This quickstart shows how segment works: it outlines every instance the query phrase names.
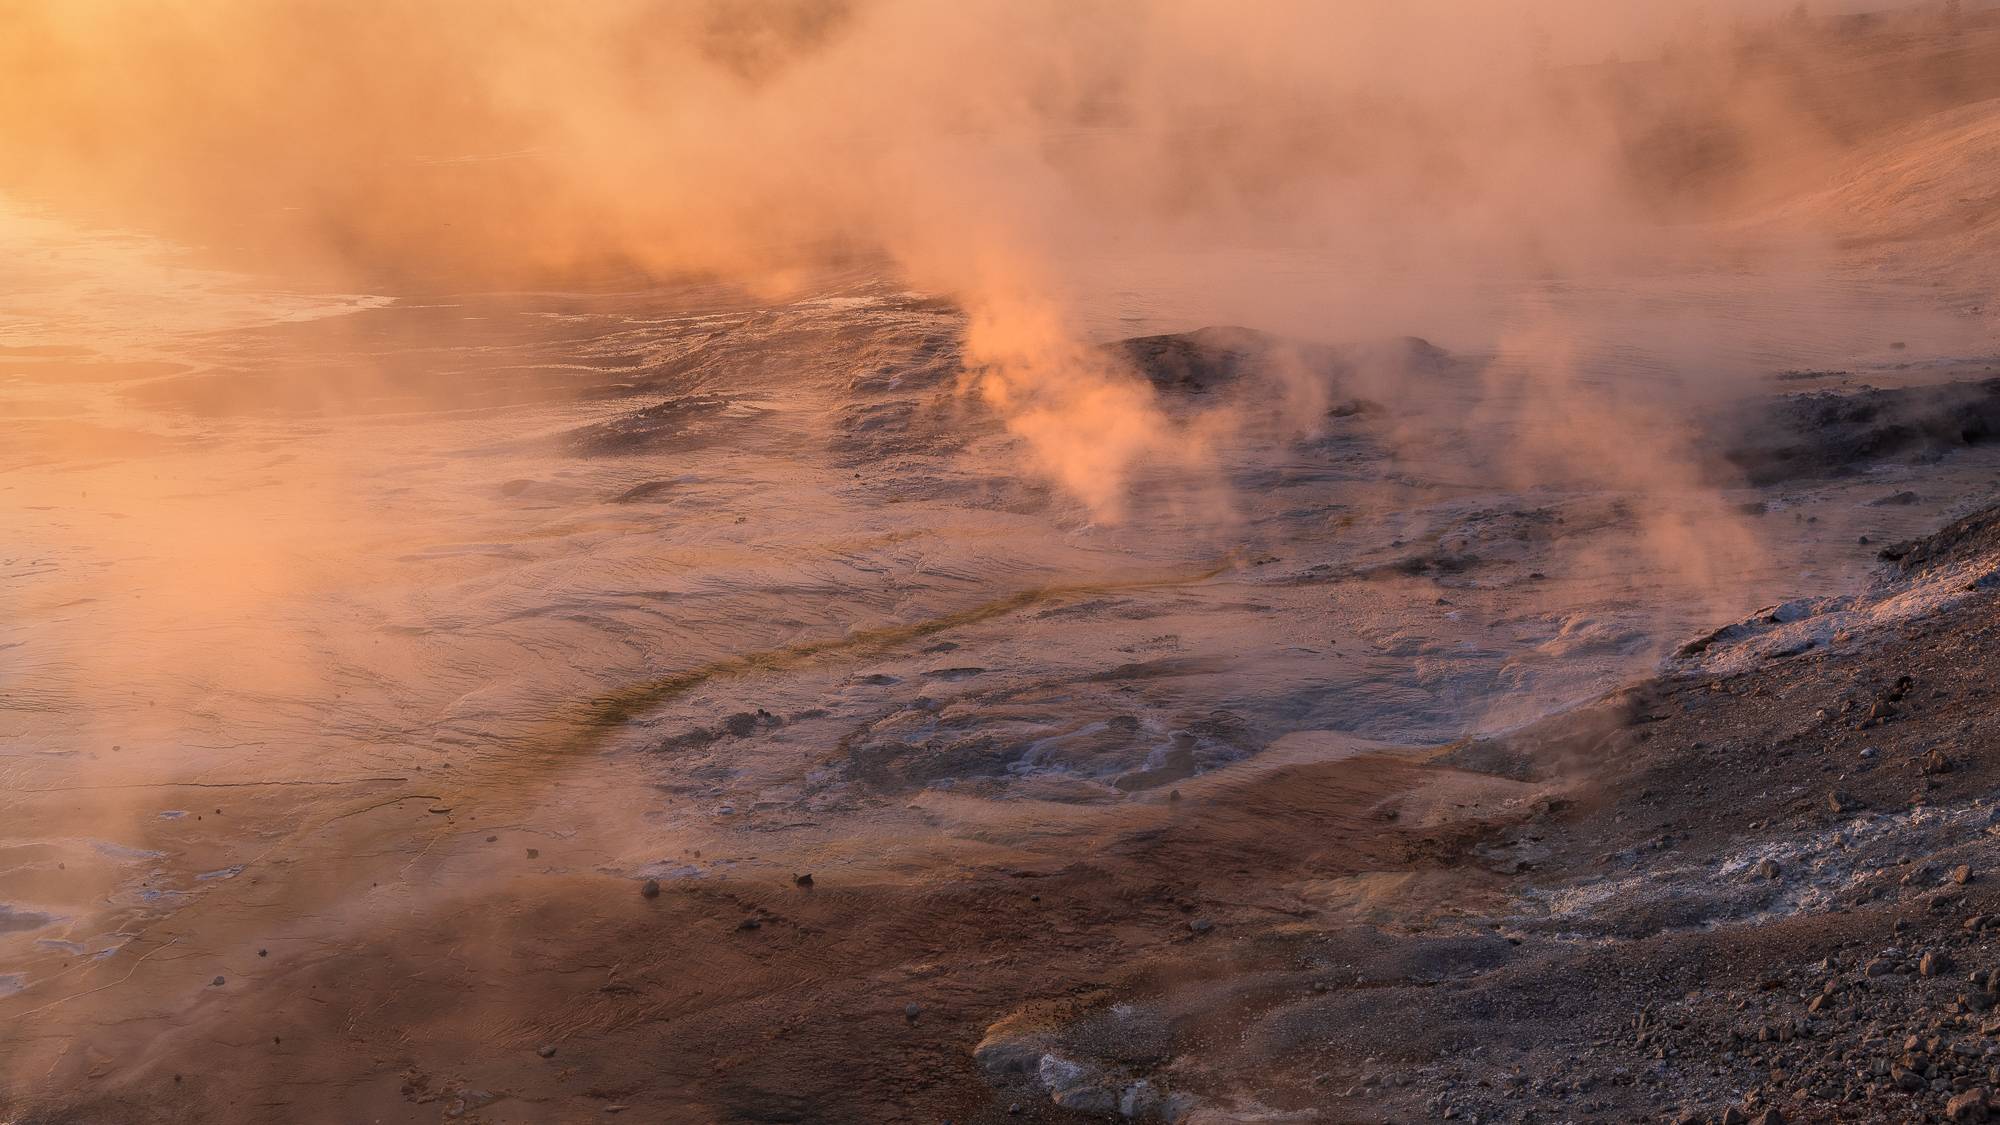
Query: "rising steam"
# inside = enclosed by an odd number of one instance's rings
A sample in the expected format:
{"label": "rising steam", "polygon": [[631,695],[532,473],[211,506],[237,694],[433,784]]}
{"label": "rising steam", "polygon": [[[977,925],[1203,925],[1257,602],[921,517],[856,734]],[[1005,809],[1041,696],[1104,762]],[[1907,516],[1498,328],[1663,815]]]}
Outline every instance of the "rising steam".
{"label": "rising steam", "polygon": [[109,222],[163,229],[236,264],[393,291],[646,275],[709,274],[773,290],[826,261],[887,258],[915,287],[956,295],[973,314],[966,359],[980,393],[1026,441],[1033,464],[1105,519],[1118,514],[1135,463],[1203,460],[1203,441],[1164,419],[1143,387],[1081,346],[1069,308],[1075,260],[1142,247],[1317,246],[1349,262],[1352,281],[1316,296],[1321,336],[1440,330],[1467,317],[1465,278],[1555,278],[1719,253],[1714,230],[1684,223],[1740,215],[1823,182],[1827,160],[1893,117],[1878,104],[1937,96],[1919,83],[1847,97],[1838,37],[1780,19],[1792,6],[1750,0],[1395,4],[855,0],[601,1],[584,5],[452,0],[437,3],[68,0],[0,8],[0,188]]}

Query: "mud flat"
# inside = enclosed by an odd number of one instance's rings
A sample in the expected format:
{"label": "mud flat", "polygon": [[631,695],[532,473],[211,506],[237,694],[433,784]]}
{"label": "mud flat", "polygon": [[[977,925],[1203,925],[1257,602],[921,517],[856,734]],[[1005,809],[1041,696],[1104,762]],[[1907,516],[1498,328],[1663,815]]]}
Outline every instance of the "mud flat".
{"label": "mud flat", "polygon": [[[1986,754],[1997,401],[1990,355],[1920,361],[1861,332],[1710,380],[1719,396],[1645,395],[1656,361],[1624,345],[1581,354],[1556,411],[1504,358],[1408,338],[1334,345],[1227,327],[1108,342],[1169,420],[1227,417],[1211,452],[1226,519],[1175,481],[1138,480],[1129,524],[1102,524],[1022,466],[1007,425],[960,388],[962,314],[874,281],[774,307],[595,295],[552,331],[539,298],[376,304],[318,319],[175,338],[164,368],[39,352],[5,359],[35,390],[0,499],[12,535],[0,702],[0,1118],[25,1122],[1085,1121],[1790,1119],[1976,1119],[1987,1083]],[[1610,390],[1637,405],[1630,430],[1662,473],[1618,474],[1566,410]],[[104,441],[39,440],[84,418]],[[1893,290],[1887,323],[1930,307]],[[1514,452],[1559,449],[1524,477]]]}
{"label": "mud flat", "polygon": [[[392,926],[292,941],[262,918],[308,916],[341,890],[294,883],[151,938],[146,964],[102,985],[192,996],[164,1025],[106,1026],[51,1060],[70,1105],[13,1104],[19,1121],[378,1120],[685,1120],[1978,1121],[2000,1062],[2000,889],[1993,685],[2000,508],[1891,549],[1876,584],[1846,602],[1775,608],[1689,648],[1659,676],[1506,736],[1417,750],[1307,732],[1282,739],[1255,759],[1059,825],[1049,807],[923,858],[882,839],[786,851],[776,871],[709,879],[719,857],[696,851],[653,884],[563,868],[571,843],[492,847],[492,867],[539,873],[400,903]],[[140,1058],[93,1094],[93,1072],[118,1055]],[[16,1020],[60,1010],[43,999]]]}
{"label": "mud flat", "polygon": [[[154,520],[241,503],[281,526],[294,507],[267,480],[311,480],[331,455],[394,434],[399,458],[335,479],[375,502],[330,540],[306,519],[325,577],[225,618],[160,618],[185,567],[76,545],[120,528],[126,512],[21,505],[16,526],[63,548],[20,575],[26,609],[6,639],[26,686],[8,697],[9,819],[0,844],[0,1003],[7,1068],[0,1106],[19,1122],[577,1121],[1430,1120],[1611,1120],[1779,1112],[1797,1120],[1938,1114],[1985,1083],[1983,909],[1985,665],[1995,565],[1987,361],[1909,367],[1893,356],[1747,386],[1719,417],[1660,417],[1688,434],[1686,491],[1612,486],[1583,469],[1525,491],[1477,478],[1459,410],[1494,362],[1411,339],[1336,348],[1227,328],[1118,342],[1170,412],[1238,409],[1247,436],[1218,453],[1242,516],[1220,537],[1200,513],[1150,512],[1135,531],[1090,527],[1032,483],[1002,483],[1006,434],[953,388],[955,314],[895,296],[763,311],[720,336],[711,317],[603,315],[602,338],[524,339],[523,363],[572,349],[703,355],[698,381],[676,360],[611,394],[596,369],[488,414],[256,414],[260,448],[187,440],[166,451]],[[1680,517],[1754,534],[1761,551],[1723,586],[1688,597],[1644,531]],[[1258,425],[1274,368],[1317,388],[1324,424],[1279,442]],[[80,643],[139,621],[187,656],[100,673]],[[60,500],[99,468],[22,468]],[[434,314],[390,307],[364,314],[384,330]],[[1393,403],[1371,389],[1370,367],[1401,380]]]}
{"label": "mud flat", "polygon": [[[1256,594],[1400,581],[1479,605],[1466,572],[1545,565],[1529,546],[1467,568],[1263,567],[1031,593],[919,625],[735,659],[604,697],[538,736],[551,753],[476,757],[456,768],[170,789],[172,846],[126,854],[109,842],[55,838],[14,861],[0,938],[37,945],[4,998],[13,1075],[4,1106],[19,1121],[750,1121],[1978,1121],[2000,1074],[2000,844],[1991,663],[2000,575],[2000,509],[1978,509],[1929,535],[1865,547],[1874,576],[1851,592],[1793,599],[1685,639],[1654,674],[1511,732],[1435,746],[1375,741],[1351,731],[1293,728],[1239,696],[1233,716],[1174,712],[1222,681],[1201,654],[1039,663],[1036,677],[1009,676],[1001,636],[1102,628],[1147,599],[1241,601],[1241,574],[1268,572]],[[1900,523],[1964,501],[1989,471],[1975,453],[1897,447],[1887,479],[1866,450],[1772,488],[1835,491],[1855,518]],[[60,920],[33,910],[110,861],[142,874],[111,945],[48,936]],[[783,684],[836,710],[718,706]],[[1186,737],[1148,758],[1125,752],[1164,716]],[[1911,480],[1925,499],[1874,507],[1884,479]]]}

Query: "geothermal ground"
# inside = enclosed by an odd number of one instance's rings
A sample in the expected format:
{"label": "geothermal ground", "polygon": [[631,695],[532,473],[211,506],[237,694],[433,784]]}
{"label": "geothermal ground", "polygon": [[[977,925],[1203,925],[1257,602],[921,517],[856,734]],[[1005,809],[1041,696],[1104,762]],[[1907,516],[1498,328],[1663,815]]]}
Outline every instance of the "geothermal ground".
{"label": "geothermal ground", "polygon": [[[0,228],[18,268],[0,291],[0,597],[0,1119],[11,1123],[300,1122],[1631,1122],[1984,1121],[2000,1112],[2000,722],[1993,669],[2000,590],[2000,343],[1990,308],[1997,104],[1985,73],[1919,114],[1853,138],[1837,175],[1704,234],[1745,253],[1636,259],[1619,272],[1456,279],[1479,300],[1358,332],[1315,321],[1311,299],[1264,314],[1153,277],[1155,251],[1075,264],[1088,357],[1184,449],[1136,462],[1108,502],[1075,495],[1049,457],[1092,465],[1093,440],[1052,449],[986,393],[962,308],[859,265],[764,299],[724,285],[327,296],[210,269],[147,239],[10,216]],[[1270,276],[1298,294],[1366,288],[1337,256],[1220,252],[1174,277]],[[1840,219],[1809,251],[1772,233],[1803,215]]]}
{"label": "geothermal ground", "polygon": [[[1922,1119],[1988,1082],[1987,901],[1988,649],[2000,548],[1988,514],[1923,537],[1995,499],[2000,399],[1991,364],[1842,339],[1848,364],[1770,372],[1659,423],[1667,482],[1597,479],[1586,447],[1517,487],[1504,452],[1568,421],[1520,407],[1504,359],[1406,339],[1330,347],[1229,328],[1116,342],[1171,414],[1227,411],[1219,495],[1182,487],[1108,525],[1005,469],[1009,434],[959,387],[954,310],[858,282],[807,302],[659,313],[666,294],[402,302],[182,335],[175,359],[113,359],[79,348],[16,349],[8,368],[37,404],[9,458],[8,805],[4,850],[7,1107],[17,1121],[858,1120],[1622,1120],[1777,1109],[1795,1119]],[[1283,442],[1259,411],[1307,388],[1316,424]],[[426,401],[463,363],[488,372],[485,403]],[[1690,582],[1687,551],[1714,552],[1717,578]],[[1475,430],[1452,404],[1487,403]]]}

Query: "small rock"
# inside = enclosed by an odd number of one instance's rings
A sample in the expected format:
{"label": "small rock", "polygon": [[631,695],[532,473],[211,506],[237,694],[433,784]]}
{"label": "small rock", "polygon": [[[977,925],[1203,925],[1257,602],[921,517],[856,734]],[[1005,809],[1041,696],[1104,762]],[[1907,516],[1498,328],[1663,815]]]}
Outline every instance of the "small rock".
{"label": "small rock", "polygon": [[1829,792],[1826,803],[1832,812],[1839,813],[1845,813],[1858,810],[1863,807],[1861,802],[1843,790],[1836,789]]}
{"label": "small rock", "polygon": [[996,1079],[1017,1074],[1034,1073],[1052,1045],[1048,1037],[1039,1033],[1026,1033],[1002,1030],[991,1032],[972,1050],[974,1060],[988,1076]]}
{"label": "small rock", "polygon": [[526,858],[531,859],[539,858],[539,850],[535,848],[526,848]]}
{"label": "small rock", "polygon": [[1960,864],[1951,871],[1950,878],[1953,883],[1963,885],[1970,883],[1973,878],[1973,873],[1969,864]]}
{"label": "small rock", "polygon": [[1153,1084],[1143,1078],[1127,1086],[1120,1097],[1118,1107],[1120,1114],[1129,1119],[1137,1120],[1150,1119],[1159,1115],[1165,1101]]}
{"label": "small rock", "polygon": [[1753,870],[1760,877],[1767,880],[1774,880],[1778,878],[1781,872],[1779,864],[1774,860],[1767,858],[1758,863]]}
{"label": "small rock", "polygon": [[1210,932],[1214,927],[1214,923],[1209,918],[1198,918],[1189,922],[1188,927],[1193,933],[1202,934]]}
{"label": "small rock", "polygon": [[752,931],[761,928],[761,919],[754,917],[749,917],[741,921],[737,927],[737,931]]}
{"label": "small rock", "polygon": [[1925,977],[1934,977],[1950,971],[1952,967],[1950,955],[1942,951],[1934,951],[1924,953],[1919,962],[1919,975]]}
{"label": "small rock", "polygon": [[1945,1108],[1946,1119],[1951,1122],[1985,1122],[1989,1119],[1990,1097],[1988,1090],[1983,1087],[1975,1087],[1948,1099]]}
{"label": "small rock", "polygon": [[257,952],[257,954],[260,958],[268,956],[268,950],[260,948]]}
{"label": "small rock", "polygon": [[1046,1053],[1039,1058],[1035,1073],[1042,1086],[1052,1090],[1058,1090],[1084,1084],[1095,1074],[1082,1065],[1053,1053]]}
{"label": "small rock", "polygon": [[1719,1118],[1719,1125],[1748,1125],[1749,1117],[1741,1108],[1734,1106],[1730,1106],[1725,1109]]}
{"label": "small rock", "polygon": [[914,1023],[921,1015],[923,1010],[921,1006],[913,1001],[905,1005],[904,1010],[905,1019]]}
{"label": "small rock", "polygon": [[540,1057],[545,1059],[554,1057],[557,1052],[557,1048],[553,1045],[544,1045],[538,1049],[537,1053]]}
{"label": "small rock", "polygon": [[809,888],[814,885],[814,880],[812,874],[808,873],[794,875],[793,881],[796,887]]}
{"label": "small rock", "polygon": [[658,898],[661,889],[658,880],[649,878],[642,885],[641,890],[642,896],[648,899]]}
{"label": "small rock", "polygon": [[214,977],[211,983],[211,987],[220,987],[225,985],[227,979],[223,976],[219,975]]}

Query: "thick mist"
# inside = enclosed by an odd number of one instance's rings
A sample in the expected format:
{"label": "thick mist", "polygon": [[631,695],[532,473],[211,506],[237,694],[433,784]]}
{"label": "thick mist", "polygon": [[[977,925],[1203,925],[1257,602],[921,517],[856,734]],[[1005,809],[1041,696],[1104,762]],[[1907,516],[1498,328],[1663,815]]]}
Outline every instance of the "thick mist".
{"label": "thick mist", "polygon": [[[1144,387],[1081,352],[1077,307],[1093,299],[1082,261],[1173,247],[1149,280],[1201,269],[1203,248],[1281,245],[1335,255],[1345,269],[1303,298],[1307,334],[1325,339],[1447,333],[1480,349],[1563,336],[1570,354],[1634,328],[1551,320],[1599,315],[1535,303],[1524,329],[1510,283],[1716,267],[1791,278],[1824,269],[1828,233],[1812,214],[1777,229],[1739,220],[1824,182],[1838,155],[1953,83],[1878,82],[1858,96],[1839,29],[1770,4],[1426,3],[1393,7],[1304,3],[846,3],[824,0],[675,4],[263,4],[216,2],[15,4],[3,15],[4,185],[31,203],[109,224],[159,229],[233,265],[394,293],[649,276],[715,276],[773,291],[826,262],[886,260],[915,288],[952,295],[973,315],[967,353],[972,385],[1025,439],[1031,464],[1105,518],[1118,517],[1131,468],[1144,461],[1202,462],[1204,435],[1164,418]],[[1215,308],[1281,301],[1268,278],[1195,276]],[[1846,313],[1807,305],[1787,312],[1792,321]]]}
{"label": "thick mist", "polygon": [[[1922,534],[1993,479],[1993,453],[1938,441],[1758,481],[1715,448],[1722,431],[1771,429],[1779,395],[1986,378],[2000,221],[2000,15],[1927,4],[1859,20],[1832,3],[897,0],[411,0],[0,0],[0,425],[0,513],[7,525],[0,996],[21,1017],[1,1096],[230,1106],[314,1072],[329,1120],[504,1088],[555,1114],[638,1090],[689,1098],[689,1118],[855,1119],[817,1110],[788,1033],[827,1022],[829,1086],[921,1039],[927,1088],[1021,998],[1123,973],[1124,948],[1080,930],[1076,976],[1026,988],[1018,967],[1048,960],[1049,873],[1088,857],[1077,900],[1159,914],[1122,930],[1194,950],[1196,901],[1101,889],[1137,853],[1226,877],[1228,846],[1327,851],[1315,884],[1428,814],[1378,819],[1405,766],[1338,762],[1336,817],[1273,820],[1258,797],[1218,836],[1190,835],[1244,777],[1361,746],[1432,747],[1546,716],[1653,671],[1679,641],[1778,601],[1852,596],[1884,541]],[[780,1024],[764,1006],[863,971],[830,1020]],[[884,917],[882,887],[911,892],[907,937],[851,928]],[[701,1053],[744,1042],[779,1097]],[[982,955],[1001,920],[1026,919],[1017,958]],[[988,994],[952,991],[974,961]]]}

